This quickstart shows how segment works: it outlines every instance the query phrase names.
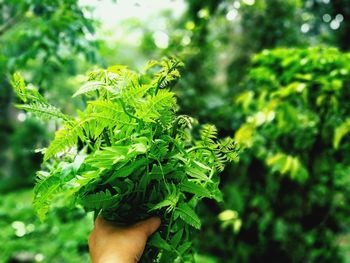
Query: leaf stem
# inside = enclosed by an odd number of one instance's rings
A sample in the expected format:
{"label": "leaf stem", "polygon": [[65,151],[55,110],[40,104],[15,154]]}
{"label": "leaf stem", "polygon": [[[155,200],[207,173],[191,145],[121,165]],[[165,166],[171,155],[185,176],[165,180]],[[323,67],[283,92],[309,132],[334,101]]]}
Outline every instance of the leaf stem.
{"label": "leaf stem", "polygon": [[170,220],[167,231],[166,240],[167,242],[170,234],[171,226],[173,223],[174,212],[176,208],[175,207],[172,211],[170,218]]}
{"label": "leaf stem", "polygon": [[180,62],[178,61],[176,61],[168,70],[165,76],[163,76],[158,80],[156,89],[154,95],[157,95],[159,89],[162,83],[168,74],[176,68]]}
{"label": "leaf stem", "polygon": [[111,146],[111,143],[108,135],[105,129],[103,131],[103,136],[107,145],[107,146]]}
{"label": "leaf stem", "polygon": [[124,112],[131,118],[133,118],[140,122],[142,122],[142,120],[141,120],[135,116],[129,113],[126,109],[124,102],[120,99],[117,101],[119,101],[122,107]]}
{"label": "leaf stem", "polygon": [[200,150],[206,150],[212,152],[214,152],[214,150],[209,148],[210,147],[202,146],[197,146],[193,147],[187,150],[187,153],[189,153],[193,151]]}

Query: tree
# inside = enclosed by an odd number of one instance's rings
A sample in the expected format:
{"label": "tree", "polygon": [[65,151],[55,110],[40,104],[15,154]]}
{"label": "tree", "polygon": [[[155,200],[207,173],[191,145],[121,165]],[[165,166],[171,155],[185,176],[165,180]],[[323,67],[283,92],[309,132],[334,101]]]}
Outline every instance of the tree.
{"label": "tree", "polygon": [[[72,53],[83,53],[89,58],[93,58],[93,46],[92,42],[86,40],[86,36],[94,32],[93,25],[93,21],[87,18],[76,0],[52,0],[38,1],[10,0],[8,1],[2,1],[0,5],[0,75],[1,79],[0,86],[0,140],[2,141],[0,149],[1,154],[0,158],[1,162],[6,163],[8,168],[9,161],[6,152],[9,151],[9,136],[14,130],[16,114],[11,106],[13,102],[12,90],[9,85],[8,76],[15,70],[24,70],[32,77],[32,81],[37,84],[50,77],[61,70],[60,65],[64,64]],[[10,172],[9,169],[3,172]]]}

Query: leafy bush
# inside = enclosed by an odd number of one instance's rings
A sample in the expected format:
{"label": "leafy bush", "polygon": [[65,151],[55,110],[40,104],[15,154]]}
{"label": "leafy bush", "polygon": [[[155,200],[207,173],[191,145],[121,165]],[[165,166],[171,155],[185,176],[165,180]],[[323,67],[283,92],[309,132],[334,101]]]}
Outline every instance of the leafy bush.
{"label": "leafy bush", "polygon": [[[224,204],[221,209],[227,211],[219,216],[220,224],[211,223],[211,230],[201,234],[206,235],[200,239],[215,240],[215,244],[225,244],[214,247],[210,244],[198,243],[202,250],[219,255],[220,259],[235,262],[342,262],[342,256],[336,240],[337,235],[349,229],[350,159],[349,125],[350,107],[348,101],[350,97],[350,56],[332,48],[311,48],[307,49],[283,49],[267,50],[255,56],[245,81],[241,83],[243,91],[235,97],[233,112],[242,116],[235,121],[241,122],[240,128],[235,132],[235,140],[246,148],[240,159],[239,166],[231,169],[224,178]],[[214,214],[207,209],[203,213],[203,217],[211,218]]]}
{"label": "leafy bush", "polygon": [[32,118],[28,118],[21,123],[21,129],[15,129],[10,138],[11,150],[10,164],[4,165],[5,168],[11,176],[0,176],[2,183],[0,186],[0,192],[9,191],[23,187],[32,187],[34,180],[36,171],[40,168],[40,164],[42,160],[42,157],[40,153],[35,153],[33,149],[38,148],[42,148],[42,144],[47,140],[47,132],[43,124],[36,119]]}
{"label": "leafy bush", "polygon": [[163,222],[160,232],[154,235],[149,244],[159,250],[147,249],[143,261],[170,262],[177,260],[191,260],[190,227],[201,228],[201,222],[194,210],[200,200],[206,197],[221,201],[221,193],[218,188],[219,180],[217,173],[223,170],[225,161],[235,161],[237,157],[235,144],[230,137],[218,141],[216,128],[208,124],[199,128],[199,132],[192,132],[193,119],[183,115],[176,115],[177,107],[174,93],[169,90],[179,77],[180,62],[174,59],[157,62],[153,61],[148,64],[145,74],[139,74],[130,70],[123,66],[114,66],[104,70],[97,70],[90,73],[87,84],[80,88],[73,96],[84,95],[88,98],[86,109],[75,118],[64,114],[58,109],[51,105],[32,87],[26,87],[19,74],[14,74],[13,85],[18,95],[25,103],[17,106],[44,118],[51,117],[59,118],[63,123],[63,128],[57,131],[54,139],[46,150],[44,157],[46,170],[38,172],[38,181],[34,191],[34,209],[43,220],[52,203],[61,203],[64,199],[82,206],[88,211],[95,211],[95,214],[101,213],[105,218],[123,223],[128,223],[143,219],[151,214],[160,215]]}
{"label": "leafy bush", "polygon": [[2,194],[0,201],[0,227],[1,231],[0,260],[1,263],[15,262],[50,262],[54,263],[67,262],[77,263],[82,262],[88,262],[89,258],[88,252],[87,237],[91,229],[93,224],[91,215],[86,215],[82,209],[76,209],[69,211],[62,209],[58,209],[49,214],[44,223],[39,221],[32,208],[31,202],[33,195],[32,190],[20,190],[14,193]]}

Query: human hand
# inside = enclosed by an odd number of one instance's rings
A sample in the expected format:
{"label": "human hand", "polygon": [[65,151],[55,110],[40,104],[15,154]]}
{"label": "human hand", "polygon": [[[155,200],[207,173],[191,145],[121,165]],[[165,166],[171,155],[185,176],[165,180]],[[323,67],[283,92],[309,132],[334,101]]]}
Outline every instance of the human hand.
{"label": "human hand", "polygon": [[143,253],[148,237],[154,233],[159,227],[161,222],[159,218],[153,217],[130,226],[119,226],[113,222],[109,222],[98,216],[95,222],[94,228],[89,237],[89,246],[91,258],[93,263],[134,263],[139,261]]}

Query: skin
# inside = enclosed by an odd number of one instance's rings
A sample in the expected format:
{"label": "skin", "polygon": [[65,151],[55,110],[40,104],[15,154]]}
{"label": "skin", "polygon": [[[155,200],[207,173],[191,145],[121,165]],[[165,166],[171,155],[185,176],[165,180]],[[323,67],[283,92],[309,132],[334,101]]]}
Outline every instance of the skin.
{"label": "skin", "polygon": [[158,228],[160,225],[161,221],[158,217],[153,217],[130,226],[120,226],[113,222],[106,221],[100,216],[96,219],[94,227],[89,237],[89,247],[91,258],[93,263],[134,263],[139,261],[143,253],[147,240]]}

